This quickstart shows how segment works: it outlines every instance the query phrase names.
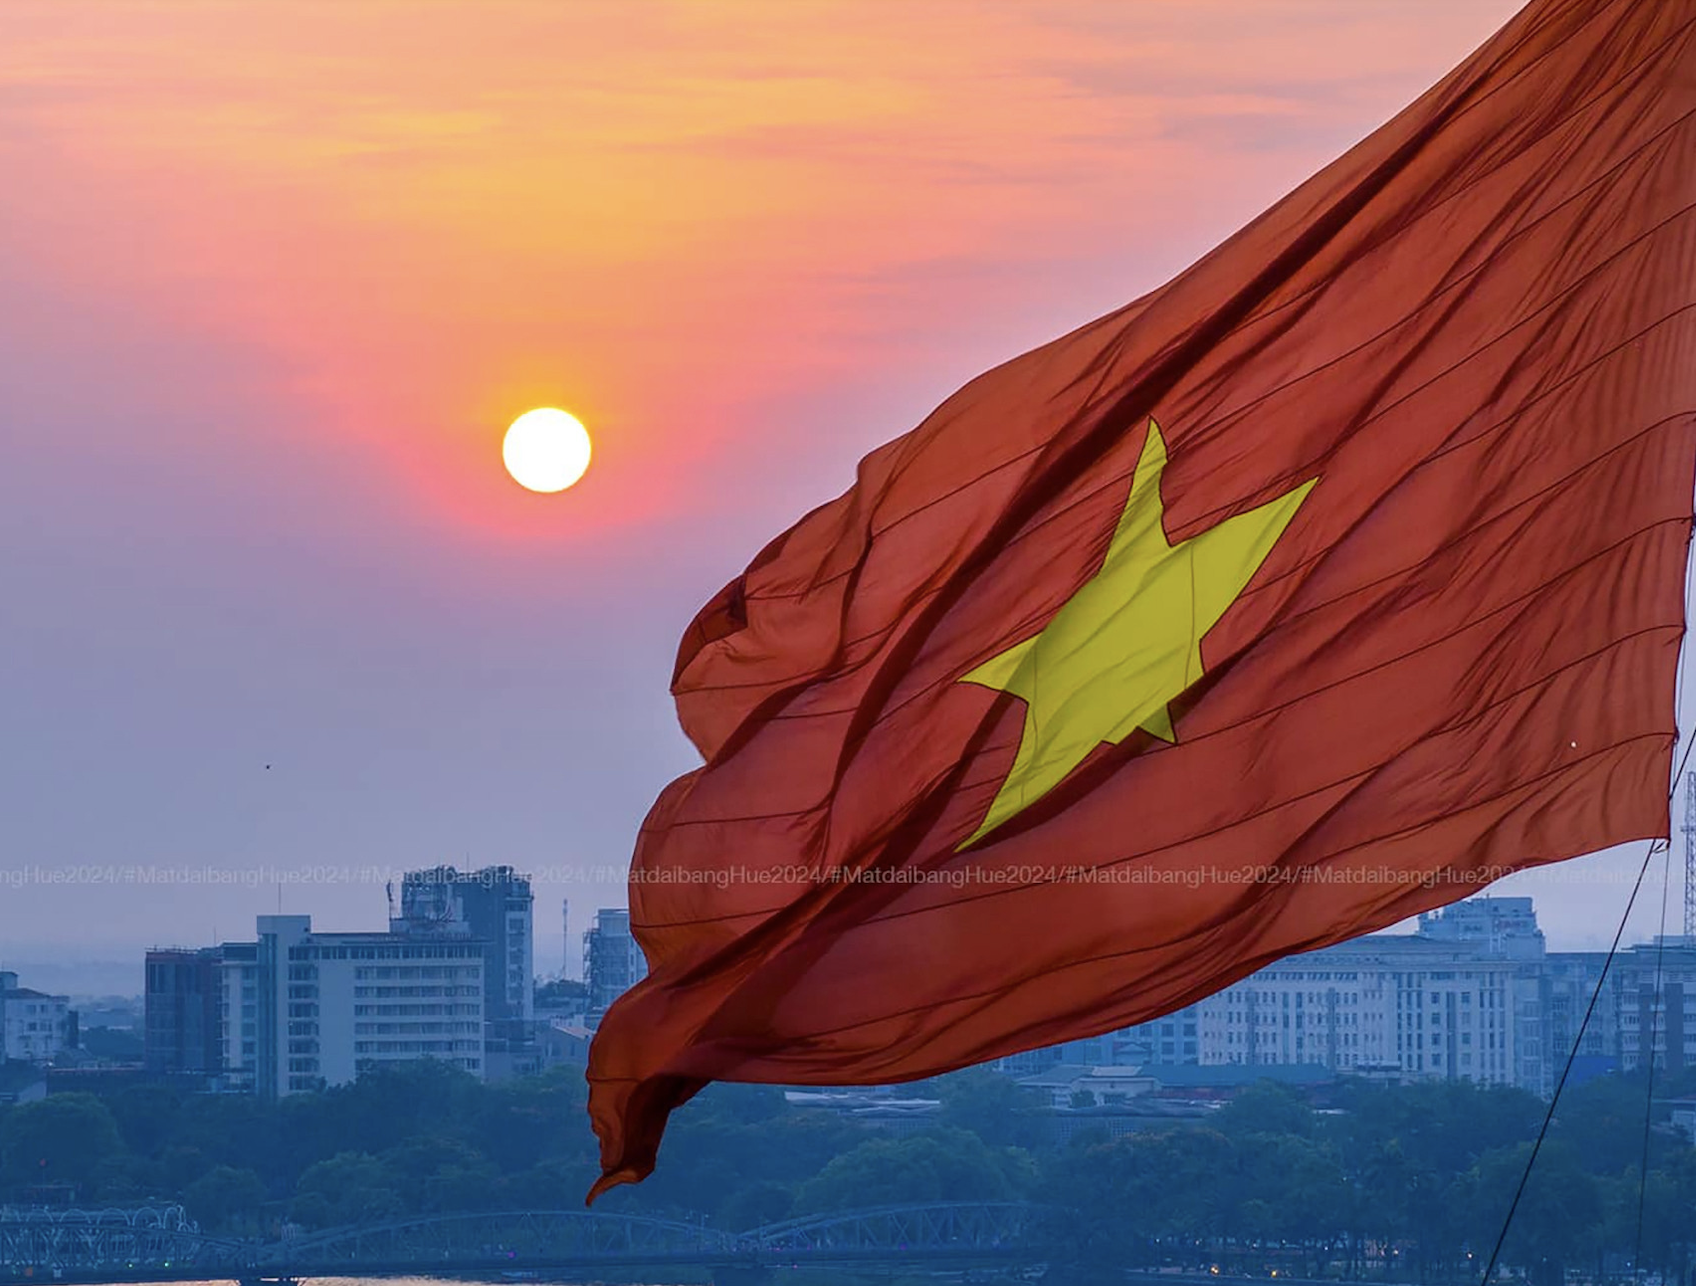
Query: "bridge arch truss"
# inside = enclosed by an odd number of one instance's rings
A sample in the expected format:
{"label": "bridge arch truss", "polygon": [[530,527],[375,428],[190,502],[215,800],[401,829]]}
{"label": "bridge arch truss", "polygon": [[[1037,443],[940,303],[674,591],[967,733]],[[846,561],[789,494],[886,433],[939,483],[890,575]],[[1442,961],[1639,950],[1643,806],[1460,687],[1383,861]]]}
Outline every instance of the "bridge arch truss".
{"label": "bridge arch truss", "polygon": [[701,1223],[579,1210],[528,1210],[415,1217],[341,1228],[264,1243],[205,1236],[177,1207],[98,1211],[0,1210],[0,1284],[46,1278],[69,1282],[253,1280],[263,1278],[412,1275],[430,1272],[528,1272],[599,1267],[832,1265],[867,1261],[962,1264],[1038,1261],[1046,1257],[1046,1209],[1021,1203],[969,1202],[887,1206],[786,1220],[742,1232],[721,1231]]}
{"label": "bridge arch truss", "polygon": [[365,1227],[340,1228],[267,1245],[255,1259],[257,1266],[330,1268],[491,1266],[545,1263],[647,1263],[719,1259],[733,1253],[738,1238],[700,1225],[645,1217],[573,1211],[529,1210],[422,1217]]}
{"label": "bridge arch truss", "polygon": [[744,1235],[762,1262],[820,1262],[863,1259],[996,1259],[1037,1257],[1042,1253],[1044,1208],[1024,1203],[1000,1202],[970,1202],[891,1206],[811,1216],[763,1226]]}

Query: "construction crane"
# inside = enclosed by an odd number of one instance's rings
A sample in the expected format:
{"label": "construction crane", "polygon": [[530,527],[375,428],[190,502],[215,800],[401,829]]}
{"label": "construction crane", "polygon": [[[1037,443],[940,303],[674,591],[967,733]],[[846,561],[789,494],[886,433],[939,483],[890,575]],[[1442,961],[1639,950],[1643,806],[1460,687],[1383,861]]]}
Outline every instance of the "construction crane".
{"label": "construction crane", "polygon": [[1682,829],[1685,839],[1683,924],[1683,934],[1688,943],[1696,940],[1696,770],[1686,776],[1686,812]]}

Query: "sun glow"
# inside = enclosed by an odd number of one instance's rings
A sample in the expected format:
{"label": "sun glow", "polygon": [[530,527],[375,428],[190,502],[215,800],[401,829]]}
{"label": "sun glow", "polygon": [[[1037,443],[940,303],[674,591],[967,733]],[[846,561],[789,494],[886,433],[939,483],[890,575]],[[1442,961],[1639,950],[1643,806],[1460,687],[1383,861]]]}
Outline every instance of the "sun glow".
{"label": "sun glow", "polygon": [[534,492],[555,493],[570,487],[581,478],[589,466],[591,455],[591,438],[582,423],[566,412],[553,408],[537,408],[520,415],[507,429],[501,454],[509,474],[522,486]]}

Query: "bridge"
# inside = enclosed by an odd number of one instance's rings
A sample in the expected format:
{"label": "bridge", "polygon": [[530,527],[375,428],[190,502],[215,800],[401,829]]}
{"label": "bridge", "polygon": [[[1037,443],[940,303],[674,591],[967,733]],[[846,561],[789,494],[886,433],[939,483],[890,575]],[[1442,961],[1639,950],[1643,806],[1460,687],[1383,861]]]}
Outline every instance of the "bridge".
{"label": "bridge", "polygon": [[627,1278],[681,1267],[708,1268],[718,1286],[762,1281],[772,1268],[876,1265],[961,1269],[1041,1263],[1048,1258],[1043,1208],[1021,1203],[966,1202],[882,1207],[786,1220],[742,1232],[719,1231],[701,1223],[584,1211],[518,1211],[409,1218],[263,1242],[206,1236],[176,1206],[106,1211],[0,1210],[0,1285],[52,1282],[91,1286],[99,1283],[237,1281],[247,1285],[296,1283],[305,1278],[476,1275],[522,1280],[615,1272]]}

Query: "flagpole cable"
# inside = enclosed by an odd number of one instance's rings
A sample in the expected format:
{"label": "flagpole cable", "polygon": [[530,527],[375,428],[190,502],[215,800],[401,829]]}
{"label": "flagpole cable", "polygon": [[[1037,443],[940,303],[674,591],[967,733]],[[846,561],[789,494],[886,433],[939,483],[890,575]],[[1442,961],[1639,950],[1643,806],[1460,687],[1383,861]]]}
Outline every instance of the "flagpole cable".
{"label": "flagpole cable", "polygon": [[1558,1103],[1606,982],[1608,973],[1617,952],[1646,872],[1658,845],[1670,845],[1670,840],[1657,839],[1649,842],[1635,883],[1570,1051],[1555,1088],[1480,1281],[1480,1286],[1489,1286],[1502,1249],[1551,1123]]}
{"label": "flagpole cable", "polygon": [[[1659,1036],[1659,1019],[1664,1003],[1663,994],[1667,904],[1670,890],[1671,808],[1676,806],[1683,771],[1674,775],[1669,811],[1669,837],[1663,860],[1663,885],[1659,927],[1656,943],[1655,974],[1650,1006],[1644,1117],[1633,1252],[1631,1262],[1634,1282],[1642,1279],[1642,1248],[1653,1109],[1653,1094],[1656,1067],[1655,1046]],[[1696,869],[1689,857],[1691,849],[1691,810],[1687,803],[1685,825],[1684,897],[1687,908],[1693,899],[1690,884]],[[1675,719],[1684,709],[1685,675],[1682,655],[1675,676]],[[1687,552],[1685,595],[1685,618],[1687,626],[1691,618],[1691,561]],[[1687,782],[1686,798],[1696,798],[1696,781]],[[1668,1050],[1668,1066],[1672,1067],[1672,1052]],[[1689,931],[1689,914],[1685,918],[1685,930]],[[1690,757],[1688,745],[1684,758]]]}
{"label": "flagpole cable", "polygon": [[[1652,1118],[1656,1057],[1655,1047],[1660,1028],[1659,1019],[1662,1002],[1667,903],[1670,884],[1670,840],[1668,841],[1663,864],[1663,891],[1656,948],[1655,980],[1650,1002],[1649,1031],[1646,1049],[1647,1071],[1636,1225],[1632,1262],[1634,1282],[1641,1278],[1641,1258]],[[1667,1062],[1671,1065],[1671,1049]]]}
{"label": "flagpole cable", "polygon": [[[1604,960],[1594,988],[1569,1051],[1553,1093],[1548,1096],[1548,1108],[1543,1113],[1543,1123],[1537,1127],[1537,1140],[1531,1144],[1531,1153],[1525,1160],[1525,1171],[1521,1171],[1520,1182],[1513,1191],[1513,1201],[1508,1202],[1508,1213],[1501,1223],[1501,1232],[1496,1233],[1496,1245],[1492,1245],[1479,1286],[1488,1286],[1501,1256],[1501,1249],[1508,1239],[1508,1233],[1531,1178],[1531,1167],[1535,1166],[1551,1123],[1555,1120],[1555,1110],[1582,1047],[1603,988],[1608,982],[1608,972],[1613,966],[1613,959],[1620,951],[1620,943],[1625,937],[1625,927],[1632,919],[1632,910],[1637,904],[1637,895],[1643,888],[1643,875],[1649,874],[1650,860],[1654,860],[1656,845],[1664,845],[1670,863],[1672,848],[1672,811],[1691,752],[1691,746],[1696,746],[1696,734],[1687,739],[1676,770],[1672,773],[1672,785],[1667,794],[1667,839],[1649,841],[1649,848],[1643,852],[1643,863],[1637,870],[1637,881],[1632,886],[1632,896],[1625,898],[1625,914],[1620,915],[1620,926],[1613,936],[1613,944],[1608,949],[1608,959]],[[1691,541],[1686,541],[1686,562],[1684,566],[1684,622],[1688,641],[1691,615]],[[1672,712],[1675,720],[1681,711],[1684,692],[1684,666],[1681,657],[1672,682]],[[1642,1190],[1638,1195],[1638,1237],[1642,1237]],[[1650,1077],[1654,1076],[1654,1052],[1650,1052]],[[1665,913],[1662,909],[1662,941],[1665,937]],[[1647,1128],[1645,1127],[1645,1167],[1647,1162]],[[1662,887],[1662,908],[1665,902],[1665,887]],[[1633,1254],[1633,1275],[1637,1268]],[[1647,1187],[1647,1175],[1642,1183]]]}

